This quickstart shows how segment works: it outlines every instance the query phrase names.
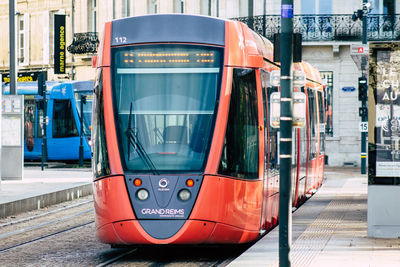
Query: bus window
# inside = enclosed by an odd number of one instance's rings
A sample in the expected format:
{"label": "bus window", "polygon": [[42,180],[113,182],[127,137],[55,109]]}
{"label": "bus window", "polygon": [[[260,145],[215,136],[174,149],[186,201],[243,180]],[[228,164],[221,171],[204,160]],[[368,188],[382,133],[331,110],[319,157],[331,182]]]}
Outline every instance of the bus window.
{"label": "bus window", "polygon": [[53,138],[74,137],[79,135],[75,121],[74,115],[73,114],[72,105],[70,100],[62,100],[54,99],[53,116],[53,128],[52,126],[53,134]]}
{"label": "bus window", "polygon": [[81,106],[81,97],[82,95],[86,97],[86,100],[83,105],[83,131],[84,135],[89,136],[90,136],[91,132],[90,131],[91,122],[92,108],[93,100],[93,96],[92,92],[78,92],[80,93],[75,93],[75,99],[76,107],[78,112],[78,116],[80,117],[81,109],[80,104]]}

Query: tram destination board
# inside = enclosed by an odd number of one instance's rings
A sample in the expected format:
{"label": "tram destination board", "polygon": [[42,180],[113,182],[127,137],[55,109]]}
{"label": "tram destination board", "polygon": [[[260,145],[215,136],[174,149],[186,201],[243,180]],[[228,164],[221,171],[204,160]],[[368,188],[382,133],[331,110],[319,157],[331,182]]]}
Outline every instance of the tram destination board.
{"label": "tram destination board", "polygon": [[[218,72],[221,61],[221,53],[219,48],[199,46],[171,45],[163,45],[161,44],[156,46],[148,46],[144,45],[142,46],[128,47],[125,49],[115,49],[116,56],[115,58],[117,62],[122,69],[127,68],[137,68],[142,69],[142,72],[146,72],[145,68],[168,68],[170,67],[175,68],[196,68],[200,67],[205,68],[218,68]],[[185,73],[191,70],[186,69]],[[183,69],[178,70],[182,73]],[[160,69],[163,73],[165,70]],[[155,69],[150,72],[154,73]]]}
{"label": "tram destination board", "polygon": [[369,91],[368,94],[369,98],[368,105],[369,114],[368,137],[369,184],[400,184],[400,174],[398,171],[400,167],[400,68],[400,42],[380,43],[370,43]]}

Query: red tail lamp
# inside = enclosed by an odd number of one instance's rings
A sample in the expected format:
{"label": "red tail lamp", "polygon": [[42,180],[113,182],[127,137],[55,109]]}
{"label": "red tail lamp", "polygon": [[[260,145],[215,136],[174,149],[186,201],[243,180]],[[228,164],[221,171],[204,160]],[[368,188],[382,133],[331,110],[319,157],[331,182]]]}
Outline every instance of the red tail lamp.
{"label": "red tail lamp", "polygon": [[194,184],[194,180],[190,179],[189,178],[186,182],[186,184],[188,187],[192,187]]}
{"label": "red tail lamp", "polygon": [[142,184],[142,180],[138,178],[134,179],[134,185],[137,186],[141,186]]}

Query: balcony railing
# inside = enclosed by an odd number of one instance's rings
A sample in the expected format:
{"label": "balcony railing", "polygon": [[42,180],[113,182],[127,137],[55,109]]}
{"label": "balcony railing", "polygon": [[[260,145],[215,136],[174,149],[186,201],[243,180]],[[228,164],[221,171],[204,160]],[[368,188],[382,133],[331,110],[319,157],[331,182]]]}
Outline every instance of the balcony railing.
{"label": "balcony railing", "polygon": [[[293,23],[294,25],[294,32],[302,33],[303,41],[361,41],[362,33],[362,22],[359,20],[353,22],[351,13],[344,15],[295,15]],[[400,14],[392,15],[377,15],[369,14],[367,21],[367,39],[370,41],[383,41],[400,40]],[[279,15],[261,15],[261,16],[233,18],[233,20],[238,20],[248,25],[252,20],[253,29],[260,34],[272,40],[274,34],[280,32],[281,23]]]}
{"label": "balcony railing", "polygon": [[96,32],[88,32],[84,33],[75,33],[74,36],[72,44],[67,47],[67,49],[70,53],[75,54],[93,54],[97,53],[97,49],[99,44],[98,33]]}

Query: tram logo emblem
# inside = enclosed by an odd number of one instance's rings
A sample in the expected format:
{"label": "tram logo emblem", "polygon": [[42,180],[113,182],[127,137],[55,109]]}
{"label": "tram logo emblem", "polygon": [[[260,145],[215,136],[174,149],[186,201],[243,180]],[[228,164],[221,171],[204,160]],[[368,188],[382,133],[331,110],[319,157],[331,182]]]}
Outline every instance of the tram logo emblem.
{"label": "tram logo emblem", "polygon": [[162,191],[169,191],[169,188],[167,188],[169,184],[169,182],[166,178],[162,178],[161,180],[160,178],[158,185],[159,185],[159,189],[157,190]]}

